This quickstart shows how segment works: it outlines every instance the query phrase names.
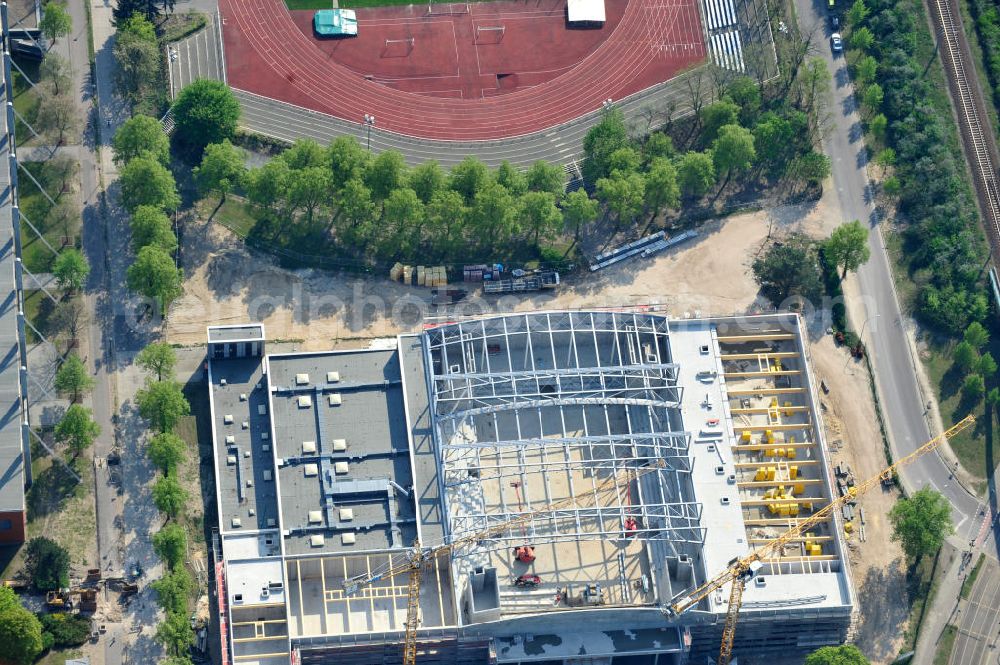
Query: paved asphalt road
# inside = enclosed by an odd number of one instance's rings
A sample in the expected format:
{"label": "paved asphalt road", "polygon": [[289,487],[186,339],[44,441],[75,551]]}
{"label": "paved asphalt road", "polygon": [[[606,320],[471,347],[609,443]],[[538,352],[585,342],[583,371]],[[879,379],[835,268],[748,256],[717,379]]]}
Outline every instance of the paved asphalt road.
{"label": "paved asphalt road", "polygon": [[[807,34],[817,25],[823,26],[813,33],[816,52],[828,63],[834,79],[833,102],[830,108],[831,126],[824,141],[824,149],[833,159],[833,176],[844,222],[858,218],[872,227],[869,236],[871,259],[857,272],[857,285],[862,295],[861,302],[847,302],[857,329],[862,327],[875,371],[878,392],[887,424],[894,457],[899,459],[932,438],[925,417],[926,398],[922,394],[915,376],[914,358],[903,326],[908,324],[901,314],[866,168],[867,153],[845,58],[831,53],[825,3],[811,0],[795,0],[800,29]],[[964,533],[979,514],[980,502],[951,477],[951,470],[938,454],[927,454],[900,472],[907,489],[918,489],[928,485],[943,493],[953,505],[955,522],[960,533]]]}

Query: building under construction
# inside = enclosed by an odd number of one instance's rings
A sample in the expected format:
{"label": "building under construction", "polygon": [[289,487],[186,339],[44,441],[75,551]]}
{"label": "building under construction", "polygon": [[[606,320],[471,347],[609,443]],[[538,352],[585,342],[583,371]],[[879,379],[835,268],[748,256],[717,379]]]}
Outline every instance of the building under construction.
{"label": "building under construction", "polygon": [[[449,321],[360,350],[313,353],[268,353],[261,325],[211,327],[208,332],[209,377],[219,512],[216,575],[224,663],[401,663],[410,574],[388,574],[418,541],[424,548],[463,540],[463,545],[428,558],[421,567],[417,663],[704,663],[718,648],[729,597],[727,586],[678,617],[669,612],[670,603],[827,503],[834,489],[799,321],[793,314],[727,319],[677,320],[648,311],[555,311]],[[844,641],[855,599],[843,546],[844,516],[837,514],[768,560],[745,590],[735,653],[786,653]]]}

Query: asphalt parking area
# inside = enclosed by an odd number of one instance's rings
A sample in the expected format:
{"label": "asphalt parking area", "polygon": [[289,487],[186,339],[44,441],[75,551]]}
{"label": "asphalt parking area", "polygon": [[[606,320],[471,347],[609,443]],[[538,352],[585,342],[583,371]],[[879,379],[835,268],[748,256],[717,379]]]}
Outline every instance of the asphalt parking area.
{"label": "asphalt parking area", "polygon": [[1000,631],[1000,564],[993,558],[987,557],[964,608],[958,624],[958,632],[948,665],[992,665],[998,663],[997,638]]}
{"label": "asphalt parking area", "polygon": [[168,56],[171,99],[185,86],[198,79],[225,80],[224,59],[216,16],[209,15],[207,24],[205,28],[182,40],[168,45]]}

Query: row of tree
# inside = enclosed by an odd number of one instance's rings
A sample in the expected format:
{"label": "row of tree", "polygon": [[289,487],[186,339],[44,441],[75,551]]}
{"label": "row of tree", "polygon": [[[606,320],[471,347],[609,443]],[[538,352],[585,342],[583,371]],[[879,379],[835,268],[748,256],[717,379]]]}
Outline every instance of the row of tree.
{"label": "row of tree", "polygon": [[136,364],[148,373],[147,384],[137,394],[138,411],[156,430],[146,449],[147,456],[160,473],[152,488],[153,501],[167,521],[152,538],[153,549],[166,566],[166,573],[151,585],[166,616],[157,628],[156,639],[164,645],[170,657],[164,661],[174,665],[189,665],[188,653],[195,637],[189,619],[188,602],[197,585],[185,565],[187,553],[187,530],[179,520],[190,497],[179,479],[178,469],[187,460],[188,444],[173,431],[181,419],[190,413],[190,405],[175,377],[176,355],[174,349],[167,343],[151,343],[136,356]]}
{"label": "row of tree", "polygon": [[917,287],[916,313],[922,322],[957,337],[972,321],[984,321],[988,308],[981,268],[987,253],[970,185],[957,152],[957,135],[950,110],[926,72],[932,64],[917,56],[926,32],[923,6],[913,0],[856,0],[846,18],[852,51],[848,57],[855,80],[860,82],[867,125],[876,138],[883,135],[886,146],[891,148],[899,207],[905,221],[903,258]]}

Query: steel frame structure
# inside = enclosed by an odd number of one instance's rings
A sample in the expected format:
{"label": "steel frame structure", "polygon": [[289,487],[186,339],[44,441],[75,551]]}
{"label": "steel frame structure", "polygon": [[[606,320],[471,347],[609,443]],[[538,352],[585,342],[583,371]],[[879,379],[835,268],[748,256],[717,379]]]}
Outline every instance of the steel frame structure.
{"label": "steel frame structure", "polygon": [[[480,545],[490,548],[528,539],[535,544],[624,537],[625,531],[647,539],[702,545],[701,504],[691,500],[689,433],[679,430],[677,412],[683,389],[677,382],[679,366],[670,359],[668,322],[665,317],[648,314],[598,311],[519,314],[451,323],[426,331],[425,340],[436,448],[441,466],[442,496],[463,496],[463,510],[453,510],[446,498],[448,538],[456,539],[532,512],[567,495],[578,505],[535,517],[515,534],[501,534]],[[656,460],[665,461],[665,468],[635,480],[627,472]],[[486,485],[495,491],[496,500],[487,500]],[[517,504],[510,495],[511,487],[517,488]]]}

